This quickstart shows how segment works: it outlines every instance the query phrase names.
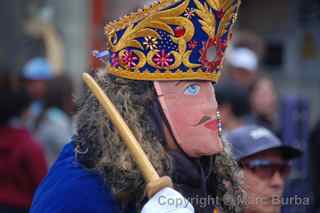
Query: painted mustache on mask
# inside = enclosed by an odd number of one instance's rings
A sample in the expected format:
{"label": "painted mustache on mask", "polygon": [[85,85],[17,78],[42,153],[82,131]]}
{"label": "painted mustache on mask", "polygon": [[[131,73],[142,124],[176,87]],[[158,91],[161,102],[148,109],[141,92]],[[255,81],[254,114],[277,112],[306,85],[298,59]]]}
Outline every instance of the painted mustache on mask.
{"label": "painted mustache on mask", "polygon": [[[204,124],[205,124],[205,127],[212,130],[216,131],[218,128],[218,122],[215,118],[213,121],[212,117],[206,115],[202,117],[199,122],[195,125],[193,126],[195,127],[200,126]],[[211,122],[208,122],[209,121]]]}
{"label": "painted mustache on mask", "polygon": [[205,116],[202,117],[199,122],[195,125],[193,126],[195,127],[199,126],[203,124],[212,119],[210,116],[205,115]]}

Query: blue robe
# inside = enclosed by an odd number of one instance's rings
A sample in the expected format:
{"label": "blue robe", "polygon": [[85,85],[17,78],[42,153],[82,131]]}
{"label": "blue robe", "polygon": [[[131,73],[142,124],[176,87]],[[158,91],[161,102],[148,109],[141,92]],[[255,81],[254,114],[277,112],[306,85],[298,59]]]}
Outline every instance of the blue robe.
{"label": "blue robe", "polygon": [[49,172],[48,176],[43,181],[37,190],[33,200],[32,207],[29,213],[89,213],[116,213],[120,211],[112,195],[99,175],[94,172],[86,170],[75,158],[74,150],[75,144],[72,142],[65,146],[58,159]]}

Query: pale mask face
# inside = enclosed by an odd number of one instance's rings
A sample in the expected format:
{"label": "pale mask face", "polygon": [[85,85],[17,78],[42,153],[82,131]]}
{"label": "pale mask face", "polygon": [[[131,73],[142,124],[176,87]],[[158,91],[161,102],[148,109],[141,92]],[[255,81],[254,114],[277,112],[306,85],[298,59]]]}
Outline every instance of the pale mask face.
{"label": "pale mask face", "polygon": [[217,101],[216,101],[214,89],[210,81],[155,81],[154,84],[159,100],[161,106],[168,121],[176,141],[186,154],[187,154],[191,157],[207,156],[219,153],[223,150],[223,146],[219,136],[217,116]]}

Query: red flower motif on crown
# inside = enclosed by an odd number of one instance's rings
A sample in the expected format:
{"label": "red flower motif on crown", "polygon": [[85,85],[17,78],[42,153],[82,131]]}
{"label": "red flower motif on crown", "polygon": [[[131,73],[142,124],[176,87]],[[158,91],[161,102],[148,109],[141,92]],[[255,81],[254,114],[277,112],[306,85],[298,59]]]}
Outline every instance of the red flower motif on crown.
{"label": "red flower motif on crown", "polygon": [[130,50],[126,50],[121,57],[121,62],[130,68],[131,68],[137,65],[138,58],[134,53],[134,52]]}
{"label": "red flower motif on crown", "polygon": [[120,65],[119,57],[117,53],[112,53],[111,60],[111,65],[114,67],[119,67]]}
{"label": "red flower motif on crown", "polygon": [[162,67],[166,67],[170,66],[170,65],[174,60],[170,54],[165,52],[165,50],[162,50],[156,54],[153,58],[153,60],[158,66]]}
{"label": "red flower motif on crown", "polygon": [[[200,61],[203,67],[209,72],[213,72],[220,68],[224,55],[225,50],[227,46],[227,44],[226,40],[220,38],[214,37],[215,38],[210,38],[207,42],[203,42],[203,47],[200,51]],[[212,47],[215,46],[216,48],[216,58],[210,61],[208,58],[208,52],[211,47]]]}
{"label": "red flower motif on crown", "polygon": [[195,49],[198,45],[198,41],[193,40],[188,43],[188,48],[192,50],[193,49]]}

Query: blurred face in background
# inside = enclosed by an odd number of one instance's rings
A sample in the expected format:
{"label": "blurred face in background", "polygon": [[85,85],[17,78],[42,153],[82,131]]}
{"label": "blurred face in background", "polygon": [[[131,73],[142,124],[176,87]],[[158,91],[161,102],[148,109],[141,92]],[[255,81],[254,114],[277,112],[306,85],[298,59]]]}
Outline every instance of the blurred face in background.
{"label": "blurred face in background", "polygon": [[270,79],[266,78],[262,78],[257,81],[253,87],[250,99],[251,105],[251,109],[257,114],[269,116],[273,116],[274,114],[277,110],[277,97],[275,92],[273,83]]}
{"label": "blurred face in background", "polygon": [[244,188],[247,194],[247,201],[248,203],[245,209],[245,213],[279,213],[281,208],[281,204],[280,199],[283,193],[284,188],[285,184],[285,180],[290,172],[290,167],[288,161],[283,158],[280,151],[276,150],[271,150],[267,151],[261,152],[252,156],[248,157],[240,162],[240,164],[243,168],[244,174]]}
{"label": "blurred face in background", "polygon": [[242,86],[246,88],[248,88],[254,80],[256,77],[256,71],[251,71],[241,68],[231,68],[231,69],[229,73],[230,77],[239,83]]}
{"label": "blurred face in background", "polygon": [[36,100],[44,98],[46,91],[46,81],[40,80],[28,80],[26,83],[26,87],[29,94],[32,98],[34,100]]}

